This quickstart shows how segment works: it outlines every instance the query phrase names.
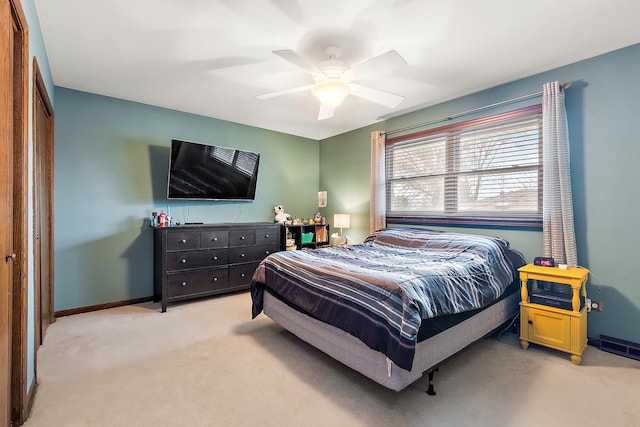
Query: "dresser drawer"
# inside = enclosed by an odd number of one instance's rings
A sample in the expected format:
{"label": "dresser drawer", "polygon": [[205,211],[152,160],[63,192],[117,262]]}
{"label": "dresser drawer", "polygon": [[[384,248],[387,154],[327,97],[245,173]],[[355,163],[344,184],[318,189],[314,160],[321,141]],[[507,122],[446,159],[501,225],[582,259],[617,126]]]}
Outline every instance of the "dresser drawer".
{"label": "dresser drawer", "polygon": [[200,247],[204,249],[207,248],[225,248],[228,246],[229,238],[229,234],[228,230],[224,229],[225,230],[202,230],[200,237]]}
{"label": "dresser drawer", "polygon": [[260,262],[254,262],[252,263],[238,264],[229,266],[229,275],[228,279],[229,283],[229,287],[235,287],[245,285],[249,285],[252,277],[256,269]]}
{"label": "dresser drawer", "polygon": [[199,268],[212,267],[222,265],[226,265],[228,262],[228,251],[226,247],[221,249],[214,249],[190,251],[167,252],[167,271],[172,271]]}
{"label": "dresser drawer", "polygon": [[228,260],[229,264],[244,263],[264,260],[263,259],[268,255],[277,251],[278,247],[274,245],[264,245],[258,246],[239,247],[229,248],[229,256]]}
{"label": "dresser drawer", "polygon": [[168,251],[176,250],[180,250],[197,249],[200,247],[200,231],[169,230],[166,235],[167,243],[166,241]]}
{"label": "dresser drawer", "polygon": [[229,246],[243,246],[254,245],[256,237],[255,229],[241,229],[237,230],[229,230]]}
{"label": "dresser drawer", "polygon": [[200,294],[222,290],[228,287],[228,271],[227,267],[187,271],[168,274],[167,290],[169,298],[183,296]]}
{"label": "dresser drawer", "polygon": [[266,245],[268,244],[277,245],[279,241],[279,228],[273,227],[268,227],[270,228],[258,229],[255,232],[255,244],[260,245]]}

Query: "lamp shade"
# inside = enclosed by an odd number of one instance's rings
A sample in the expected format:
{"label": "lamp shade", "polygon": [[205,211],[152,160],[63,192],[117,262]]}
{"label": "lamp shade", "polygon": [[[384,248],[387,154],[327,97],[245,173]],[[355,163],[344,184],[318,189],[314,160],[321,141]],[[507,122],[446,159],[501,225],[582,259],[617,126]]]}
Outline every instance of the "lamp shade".
{"label": "lamp shade", "polygon": [[337,78],[330,77],[317,83],[312,89],[312,94],[319,100],[322,105],[329,107],[334,108],[341,104],[350,92],[350,87],[344,80]]}
{"label": "lamp shade", "polygon": [[333,226],[336,228],[349,228],[350,226],[350,214],[334,214],[334,222]]}

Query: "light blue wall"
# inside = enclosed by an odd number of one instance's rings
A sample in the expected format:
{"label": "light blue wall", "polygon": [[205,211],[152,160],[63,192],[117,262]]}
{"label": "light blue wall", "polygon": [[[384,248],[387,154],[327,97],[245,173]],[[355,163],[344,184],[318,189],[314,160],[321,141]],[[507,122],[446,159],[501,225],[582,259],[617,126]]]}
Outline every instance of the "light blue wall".
{"label": "light blue wall", "polygon": [[[441,104],[329,139],[320,142],[320,187],[329,189],[329,200],[340,208],[351,208],[357,222],[349,232],[350,237],[361,240],[368,232],[370,154],[369,133],[373,130],[395,130],[524,95],[541,91],[544,83],[550,81],[573,82],[573,86],[566,91],[566,105],[571,143],[571,168],[579,263],[592,271],[588,288],[589,297],[603,302],[603,313],[592,312],[588,317],[588,336],[597,338],[600,333],[640,343],[640,288],[633,268],[637,259],[640,230],[637,220],[640,204],[635,183],[640,182],[640,170],[637,160],[640,156],[640,122],[639,118],[640,81],[640,44]],[[504,236],[530,260],[543,253],[541,232],[457,228],[453,230]],[[508,107],[520,107],[522,103]]]}
{"label": "light blue wall", "polygon": [[[169,210],[177,222],[196,221],[208,223],[270,221],[274,219],[273,207],[282,203],[289,214],[301,216],[313,215],[317,200],[319,173],[319,145],[316,141],[214,119],[57,87],[56,92],[55,163],[55,311],[152,296],[152,233],[146,222],[153,211]],[[169,203],[166,198],[166,185],[170,142],[174,138],[240,148],[261,153],[259,174],[255,202],[182,201]]]}
{"label": "light blue wall", "polygon": [[379,125],[363,128],[321,141],[320,148],[320,188],[327,191],[328,199],[326,210],[326,216],[332,223],[334,213],[347,213],[351,215],[351,227],[342,231],[352,243],[362,242],[369,232],[370,172],[370,131],[382,129]]}

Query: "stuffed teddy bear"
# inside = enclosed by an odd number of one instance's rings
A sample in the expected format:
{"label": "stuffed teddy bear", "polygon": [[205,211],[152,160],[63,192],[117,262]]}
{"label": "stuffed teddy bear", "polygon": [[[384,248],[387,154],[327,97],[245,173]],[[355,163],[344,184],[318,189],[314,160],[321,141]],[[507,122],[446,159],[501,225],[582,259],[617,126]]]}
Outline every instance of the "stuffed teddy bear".
{"label": "stuffed teddy bear", "polygon": [[291,215],[288,214],[284,212],[284,209],[282,205],[279,205],[274,207],[275,217],[275,222],[277,222],[283,224],[287,221],[291,219]]}

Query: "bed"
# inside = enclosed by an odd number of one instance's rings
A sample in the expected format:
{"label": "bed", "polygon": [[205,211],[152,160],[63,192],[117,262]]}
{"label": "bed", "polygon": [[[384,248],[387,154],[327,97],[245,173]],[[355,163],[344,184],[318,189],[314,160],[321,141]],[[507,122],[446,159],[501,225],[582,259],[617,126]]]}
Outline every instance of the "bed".
{"label": "bed", "polygon": [[284,328],[337,360],[390,389],[400,391],[427,373],[432,374],[441,363],[512,320],[518,314],[519,288],[517,269],[526,263],[522,255],[501,238],[421,229],[391,228],[372,233],[362,244],[341,247],[279,252],[266,257],[255,271],[251,281],[252,317],[256,317],[262,312]]}

